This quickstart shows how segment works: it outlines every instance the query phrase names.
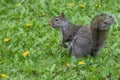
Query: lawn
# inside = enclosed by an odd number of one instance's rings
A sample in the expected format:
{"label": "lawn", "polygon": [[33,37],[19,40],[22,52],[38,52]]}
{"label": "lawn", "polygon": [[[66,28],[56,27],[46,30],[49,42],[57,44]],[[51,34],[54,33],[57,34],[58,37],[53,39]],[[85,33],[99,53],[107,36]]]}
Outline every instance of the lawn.
{"label": "lawn", "polygon": [[[120,33],[120,27],[119,23],[120,19],[120,1],[118,0],[64,0],[0,0],[0,80],[116,80],[120,79],[120,39],[119,41]],[[117,23],[116,25],[112,25],[105,46],[100,50],[99,54],[95,57],[88,56],[83,58],[76,59],[73,55],[68,55],[67,49],[62,47],[61,45],[62,37],[61,31],[59,29],[55,29],[48,25],[49,21],[56,16],[61,15],[59,14],[63,12],[64,12],[68,19],[72,22],[76,24],[85,25],[89,25],[91,20],[95,15],[100,13],[103,12],[107,12],[114,15],[116,17]]]}

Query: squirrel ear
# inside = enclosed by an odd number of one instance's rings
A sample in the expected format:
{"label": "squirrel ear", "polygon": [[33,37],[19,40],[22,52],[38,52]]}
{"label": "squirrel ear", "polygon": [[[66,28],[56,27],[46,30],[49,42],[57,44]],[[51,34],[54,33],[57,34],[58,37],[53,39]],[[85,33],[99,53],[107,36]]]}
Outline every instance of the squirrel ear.
{"label": "squirrel ear", "polygon": [[64,18],[65,18],[65,17],[64,13],[61,13],[61,17]]}

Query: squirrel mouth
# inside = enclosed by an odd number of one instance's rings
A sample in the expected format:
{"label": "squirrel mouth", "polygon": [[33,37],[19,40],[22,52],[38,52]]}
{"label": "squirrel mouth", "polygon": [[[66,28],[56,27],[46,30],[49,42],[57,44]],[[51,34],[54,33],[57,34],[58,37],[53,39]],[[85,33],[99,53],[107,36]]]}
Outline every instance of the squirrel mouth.
{"label": "squirrel mouth", "polygon": [[54,26],[54,24],[51,20],[49,23],[50,26]]}
{"label": "squirrel mouth", "polygon": [[49,22],[49,26],[52,26],[52,24],[53,23]]}
{"label": "squirrel mouth", "polygon": [[49,22],[50,23],[48,24],[54,28],[56,28],[53,22]]}
{"label": "squirrel mouth", "polygon": [[51,26],[54,28],[59,28],[59,26],[57,26],[54,22],[50,21],[49,24]]}

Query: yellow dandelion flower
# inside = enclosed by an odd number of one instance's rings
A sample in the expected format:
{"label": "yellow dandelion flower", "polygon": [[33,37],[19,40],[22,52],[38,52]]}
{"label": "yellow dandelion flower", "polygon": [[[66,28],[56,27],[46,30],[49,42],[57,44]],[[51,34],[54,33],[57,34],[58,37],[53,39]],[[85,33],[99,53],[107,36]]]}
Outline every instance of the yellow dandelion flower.
{"label": "yellow dandelion flower", "polygon": [[9,42],[10,40],[10,38],[4,38],[4,42]]}
{"label": "yellow dandelion flower", "polygon": [[0,74],[1,77],[4,78],[8,78],[10,77],[6,74]]}
{"label": "yellow dandelion flower", "polygon": [[68,7],[72,7],[76,5],[73,3],[68,3],[67,5]]}
{"label": "yellow dandelion flower", "polygon": [[67,68],[68,67],[71,67],[71,64],[70,63],[66,63]]}
{"label": "yellow dandelion flower", "polygon": [[26,22],[26,27],[31,27],[32,25],[33,24],[27,23]]}
{"label": "yellow dandelion flower", "polygon": [[78,62],[79,66],[80,65],[86,64],[82,61]]}
{"label": "yellow dandelion flower", "polygon": [[43,13],[42,11],[41,16],[44,17],[45,15],[44,11]]}
{"label": "yellow dandelion flower", "polygon": [[86,4],[87,3],[85,3],[78,5],[82,8],[85,8]]}
{"label": "yellow dandelion flower", "polygon": [[102,6],[99,4],[95,4],[95,7],[100,8]]}
{"label": "yellow dandelion flower", "polygon": [[30,51],[25,51],[22,55],[25,57],[29,55],[30,53]]}

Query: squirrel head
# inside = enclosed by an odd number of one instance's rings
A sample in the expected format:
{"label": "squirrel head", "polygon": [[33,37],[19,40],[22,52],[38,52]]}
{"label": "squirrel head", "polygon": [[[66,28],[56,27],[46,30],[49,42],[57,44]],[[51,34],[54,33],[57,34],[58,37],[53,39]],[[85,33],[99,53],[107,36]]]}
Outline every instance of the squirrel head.
{"label": "squirrel head", "polygon": [[54,28],[60,28],[65,27],[68,22],[69,22],[65,17],[64,13],[61,13],[61,15],[56,17],[51,20],[49,24]]}

